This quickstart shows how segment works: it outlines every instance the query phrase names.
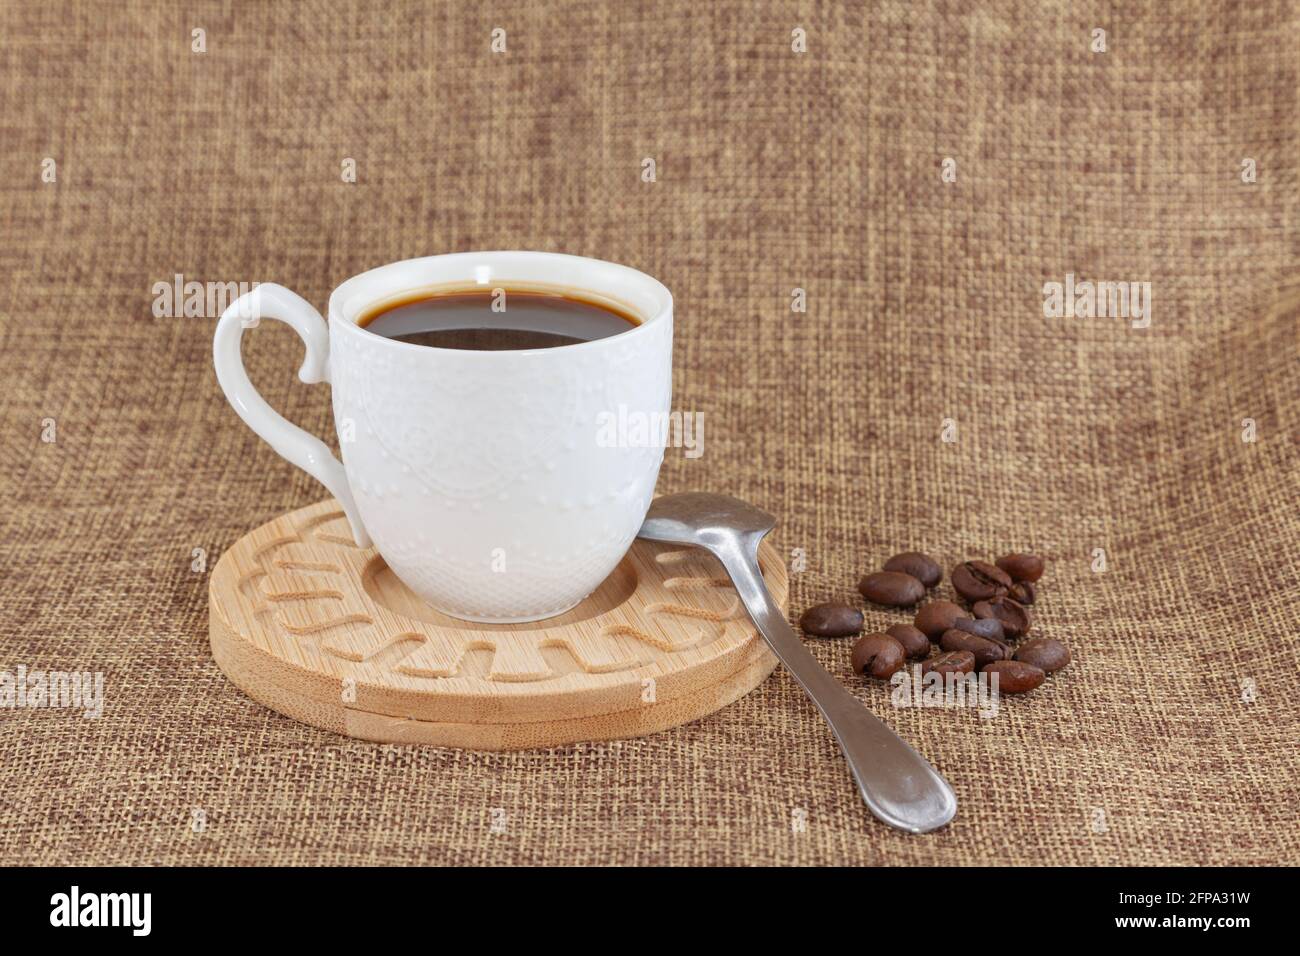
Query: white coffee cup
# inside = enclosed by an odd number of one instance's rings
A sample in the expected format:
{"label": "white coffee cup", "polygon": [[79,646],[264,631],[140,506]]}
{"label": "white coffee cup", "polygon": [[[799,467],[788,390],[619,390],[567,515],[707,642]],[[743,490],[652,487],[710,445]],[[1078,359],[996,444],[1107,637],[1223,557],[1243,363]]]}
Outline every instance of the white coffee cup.
{"label": "white coffee cup", "polygon": [[[532,621],[563,613],[594,591],[625,555],[651,503],[664,448],[658,442],[637,447],[599,439],[600,424],[621,411],[664,417],[671,395],[672,297],[660,282],[636,270],[604,261],[549,253],[502,251],[435,256],[392,263],[346,280],[329,296],[329,328],[312,305],[285,287],[263,283],[230,305],[219,320],[213,345],[218,382],[241,418],[279,454],[323,483],[341,505],[359,547],[374,546],[401,580],[434,608],[459,618],[494,623]],[[498,289],[571,293],[636,316],[641,324],[607,338],[547,349],[490,352],[435,348],[382,337],[357,325],[357,318],[417,294]],[[307,354],[298,376],[306,383],[330,382],[343,462],[338,462],[324,442],[278,415],[253,388],[241,363],[242,332],[262,318],[286,322],[304,339]]]}

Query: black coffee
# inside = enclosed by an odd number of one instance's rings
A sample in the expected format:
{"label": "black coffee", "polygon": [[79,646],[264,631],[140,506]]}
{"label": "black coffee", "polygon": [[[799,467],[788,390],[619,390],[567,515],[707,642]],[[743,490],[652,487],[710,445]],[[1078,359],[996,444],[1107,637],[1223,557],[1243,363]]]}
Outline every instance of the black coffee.
{"label": "black coffee", "polygon": [[385,306],[360,317],[357,324],[370,332],[399,341],[436,348],[491,351],[541,349],[577,344],[616,335],[640,325],[637,318],[608,306],[571,295],[503,289],[428,295]]}

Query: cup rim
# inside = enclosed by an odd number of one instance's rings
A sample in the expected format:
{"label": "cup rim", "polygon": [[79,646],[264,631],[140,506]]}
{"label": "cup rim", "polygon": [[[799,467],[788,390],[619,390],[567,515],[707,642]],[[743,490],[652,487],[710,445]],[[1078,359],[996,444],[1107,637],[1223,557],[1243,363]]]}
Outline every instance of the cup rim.
{"label": "cup rim", "polygon": [[[673,303],[672,294],[659,280],[630,266],[605,260],[567,254],[526,250],[491,250],[441,254],[396,261],[376,267],[346,279],[331,292],[328,305],[328,316],[331,329],[337,324],[367,338],[372,345],[473,359],[477,358],[569,354],[574,351],[628,342],[630,338],[647,334],[647,330],[671,318]],[[613,335],[588,341],[539,349],[495,350],[451,349],[404,342],[367,331],[344,312],[344,304],[362,282],[381,280],[386,272],[405,272],[424,264],[438,263],[444,267],[463,260],[466,267],[461,278],[424,284],[393,286],[386,295],[372,301],[401,297],[427,290],[432,294],[440,290],[470,289],[484,285],[474,274],[474,266],[483,266],[485,259],[525,259],[537,263],[563,264],[595,269],[639,286],[645,296],[653,300],[653,307],[649,312],[615,296],[580,283],[562,283],[493,277],[502,284],[584,293],[606,299],[643,319],[638,325]]]}

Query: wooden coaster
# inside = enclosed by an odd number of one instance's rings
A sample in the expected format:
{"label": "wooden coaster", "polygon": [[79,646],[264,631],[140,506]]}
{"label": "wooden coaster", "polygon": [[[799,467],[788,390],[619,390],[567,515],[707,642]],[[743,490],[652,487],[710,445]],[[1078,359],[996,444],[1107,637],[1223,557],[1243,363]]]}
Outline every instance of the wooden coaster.
{"label": "wooden coaster", "polygon": [[[638,540],[603,585],[579,606],[555,618],[530,624],[495,625],[464,622],[432,609],[401,583],[374,549],[356,548],[337,503],[328,501],[286,514],[244,536],[228,549],[213,570],[209,592],[211,646],[218,665],[249,696],[291,718],[342,734],[383,742],[422,743],[478,749],[513,749],[642,735],[700,718],[741,697],[771,674],[777,660],[757,634],[718,562],[703,551]],[[785,565],[766,542],[760,550],[760,566],[775,600],[783,607],[789,586]]]}

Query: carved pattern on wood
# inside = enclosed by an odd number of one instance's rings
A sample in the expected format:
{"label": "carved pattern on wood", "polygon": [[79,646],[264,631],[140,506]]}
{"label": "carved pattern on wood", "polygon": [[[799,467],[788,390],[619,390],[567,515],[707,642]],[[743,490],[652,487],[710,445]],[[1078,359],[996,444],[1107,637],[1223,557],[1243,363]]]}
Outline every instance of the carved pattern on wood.
{"label": "carved pattern on wood", "polygon": [[[493,657],[485,679],[496,682],[536,682],[558,677],[545,651],[562,648],[585,673],[599,674],[639,667],[722,638],[730,628],[752,633],[752,627],[735,593],[714,560],[702,551],[640,542],[600,589],[577,609],[552,620],[529,625],[484,625],[452,619],[425,607],[423,620],[412,616],[390,596],[404,589],[374,550],[354,546],[342,511],[317,507],[289,533],[262,544],[251,554],[255,565],[238,576],[237,586],[259,620],[342,661],[369,662],[397,647],[385,665],[397,674],[431,680],[462,675],[467,654],[487,651]],[[764,574],[771,573],[771,555],[763,554]]]}

